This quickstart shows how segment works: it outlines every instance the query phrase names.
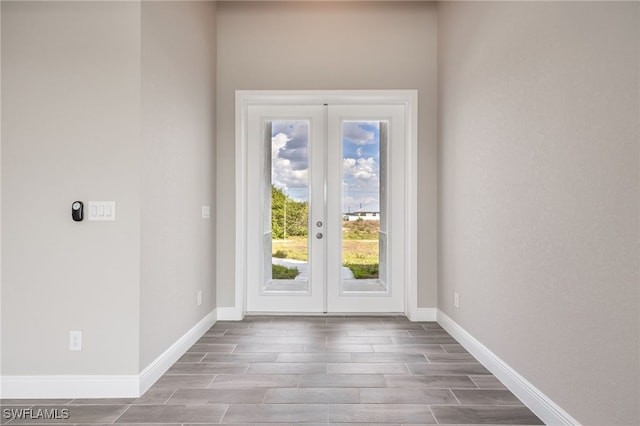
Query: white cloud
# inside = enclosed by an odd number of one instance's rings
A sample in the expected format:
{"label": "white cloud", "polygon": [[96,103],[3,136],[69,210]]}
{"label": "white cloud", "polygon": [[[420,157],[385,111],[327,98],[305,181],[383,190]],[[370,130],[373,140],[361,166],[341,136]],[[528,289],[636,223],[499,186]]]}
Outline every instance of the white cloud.
{"label": "white cloud", "polygon": [[352,211],[364,205],[379,203],[379,192],[380,188],[379,175],[379,167],[373,157],[367,158],[343,158],[343,208],[345,212]]}
{"label": "white cloud", "polygon": [[278,152],[281,148],[285,147],[286,143],[290,140],[285,133],[278,133],[276,136],[272,137],[272,158],[278,157],[277,156]]}
{"label": "white cloud", "polygon": [[376,143],[375,134],[373,131],[366,130],[363,126],[372,123],[362,122],[352,122],[348,121],[344,122],[343,129],[343,136],[348,140],[353,143],[357,145],[367,145]]}
{"label": "white cloud", "polygon": [[366,181],[374,179],[377,184],[377,166],[372,156],[368,158],[360,158],[356,159],[352,158],[344,158],[343,163],[343,170],[346,180],[351,176],[362,181]]}
{"label": "white cloud", "polygon": [[308,185],[308,168],[302,169],[296,169],[293,162],[289,159],[281,157],[281,151],[291,139],[282,132],[272,138],[272,183],[287,192],[292,188],[306,188]]}

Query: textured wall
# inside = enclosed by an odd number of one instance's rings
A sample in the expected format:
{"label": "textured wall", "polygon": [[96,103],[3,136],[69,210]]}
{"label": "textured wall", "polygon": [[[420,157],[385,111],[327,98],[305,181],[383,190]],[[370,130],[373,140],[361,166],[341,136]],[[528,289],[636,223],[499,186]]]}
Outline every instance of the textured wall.
{"label": "textured wall", "polygon": [[[585,424],[639,424],[639,201],[639,3],[592,2],[440,3],[439,14],[440,137],[439,232],[439,307],[579,421]],[[453,308],[453,291],[461,293],[460,309]]]}
{"label": "textured wall", "polygon": [[217,241],[223,249],[218,250],[217,264],[230,266],[217,269],[218,306],[234,306],[235,184],[235,119],[234,114],[235,90],[242,89],[417,89],[419,93],[419,190],[418,200],[421,217],[419,223],[419,307],[436,307],[436,82],[437,28],[435,3],[417,2],[219,2],[218,7],[218,140],[217,145],[218,171],[218,206]]}
{"label": "textured wall", "polygon": [[[170,1],[170,2],[142,2],[142,174],[141,219],[141,297],[140,315],[141,370],[215,307],[215,48],[215,2]],[[204,204],[212,208],[211,219],[201,219],[201,208]],[[203,305],[196,306],[196,292],[202,290]]]}
{"label": "textured wall", "polygon": [[[14,2],[2,1],[2,14],[2,374],[136,374],[138,370],[140,191],[140,6],[134,2]],[[116,200],[116,222],[73,222],[70,213],[73,200]],[[83,330],[83,351],[69,352],[69,330]]]}
{"label": "textured wall", "polygon": [[[84,374],[137,374],[215,307],[215,2],[2,2],[2,375]],[[72,223],[69,206],[75,200],[116,200],[117,221]],[[74,353],[68,350],[68,330],[83,330],[83,351]],[[201,219],[201,205],[211,205],[213,213],[209,220]],[[203,291],[203,305],[196,307],[196,291]]]}

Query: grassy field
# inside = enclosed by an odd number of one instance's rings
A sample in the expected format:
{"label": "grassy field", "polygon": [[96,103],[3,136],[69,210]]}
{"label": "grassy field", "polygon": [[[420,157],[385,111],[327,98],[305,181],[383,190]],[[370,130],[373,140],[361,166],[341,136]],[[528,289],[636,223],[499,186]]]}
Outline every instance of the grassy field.
{"label": "grassy field", "polygon": [[[371,265],[379,263],[379,245],[378,240],[343,240],[343,264],[364,264]],[[308,261],[307,237],[293,237],[286,240],[273,240],[272,245],[272,252],[275,257],[280,257],[304,261]],[[274,255],[279,251],[285,253],[285,257],[280,252],[279,256]]]}
{"label": "grassy field", "polygon": [[[357,221],[355,222],[344,222],[343,227],[343,266],[349,267],[357,278],[378,278],[379,250],[378,232],[379,222],[375,221]],[[308,261],[308,256],[307,237],[294,237],[284,240],[273,240],[272,245],[272,254],[276,257],[285,257],[289,259]],[[277,252],[279,256],[275,256]]]}

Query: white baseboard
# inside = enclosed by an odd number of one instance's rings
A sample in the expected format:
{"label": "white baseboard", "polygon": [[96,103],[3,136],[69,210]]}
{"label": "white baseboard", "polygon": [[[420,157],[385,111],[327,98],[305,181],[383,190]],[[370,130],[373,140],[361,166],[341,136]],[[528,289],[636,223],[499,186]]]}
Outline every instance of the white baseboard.
{"label": "white baseboard", "polygon": [[144,369],[141,373],[132,375],[56,375],[34,376],[0,376],[0,398],[7,399],[40,399],[71,398],[127,398],[138,397],[148,390],[203,334],[216,322],[218,314],[214,309]]}
{"label": "white baseboard", "polygon": [[239,321],[243,319],[245,315],[242,310],[235,307],[218,307],[217,310],[218,315],[217,318],[218,320],[231,321]]}
{"label": "white baseboard", "polygon": [[438,309],[437,314],[437,322],[495,376],[529,408],[547,425],[579,425],[581,424],[527,380],[489,349],[460,326],[443,312]]}
{"label": "white baseboard", "polygon": [[140,395],[144,394],[193,344],[203,336],[206,332],[217,320],[218,312],[214,309],[158,357],[153,361],[138,375],[140,384],[139,389]]}
{"label": "white baseboard", "polygon": [[418,308],[417,311],[417,319],[414,321],[425,322],[435,322],[437,319],[437,308]]}
{"label": "white baseboard", "polygon": [[48,375],[46,376],[0,376],[0,398],[7,399],[37,399],[76,398],[120,398],[139,397],[139,375]]}

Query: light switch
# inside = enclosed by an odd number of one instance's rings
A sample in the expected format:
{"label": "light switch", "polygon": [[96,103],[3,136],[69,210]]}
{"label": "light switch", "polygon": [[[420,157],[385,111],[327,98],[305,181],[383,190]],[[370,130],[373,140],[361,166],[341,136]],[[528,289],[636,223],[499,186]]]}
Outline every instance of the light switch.
{"label": "light switch", "polygon": [[203,219],[207,219],[210,218],[210,206],[202,206],[201,209],[201,216]]}
{"label": "light switch", "polygon": [[115,221],[115,201],[88,201],[89,210],[89,214],[88,221]]}

